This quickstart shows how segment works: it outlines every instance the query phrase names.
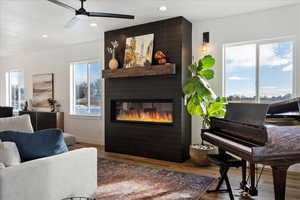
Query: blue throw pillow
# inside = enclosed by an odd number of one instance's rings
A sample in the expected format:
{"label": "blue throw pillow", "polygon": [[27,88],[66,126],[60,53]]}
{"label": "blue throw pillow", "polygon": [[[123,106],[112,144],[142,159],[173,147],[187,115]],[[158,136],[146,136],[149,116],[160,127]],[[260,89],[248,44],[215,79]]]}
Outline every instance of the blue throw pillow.
{"label": "blue throw pillow", "polygon": [[57,129],[47,129],[49,130],[44,130],[33,133],[29,133],[13,131],[6,131],[0,132],[0,140],[4,141],[8,141],[15,142],[18,148],[22,161],[27,161],[36,159],[46,157],[63,153],[69,151],[65,143],[62,131]]}

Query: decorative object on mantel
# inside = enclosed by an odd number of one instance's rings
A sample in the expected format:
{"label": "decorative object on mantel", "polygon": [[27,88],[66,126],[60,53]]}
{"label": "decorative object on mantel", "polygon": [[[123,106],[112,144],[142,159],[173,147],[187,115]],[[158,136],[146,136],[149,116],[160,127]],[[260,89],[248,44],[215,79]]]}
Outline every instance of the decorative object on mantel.
{"label": "decorative object on mantel", "polygon": [[162,65],[167,63],[166,55],[161,51],[157,51],[155,54],[154,58],[157,60],[158,64]]}
{"label": "decorative object on mantel", "polygon": [[49,106],[48,101],[49,98],[54,98],[54,92],[53,94],[54,86],[54,75],[53,73],[50,73],[46,74],[41,74],[33,75],[33,93],[32,106],[35,107],[47,107]]}
{"label": "decorative object on mantel", "polygon": [[97,199],[120,199],[125,200],[138,199],[142,200],[149,199],[170,200],[175,199],[180,199],[199,200],[205,193],[212,184],[216,182],[215,178],[207,176],[203,176],[195,174],[172,171],[148,166],[138,165],[132,163],[116,161],[99,157],[98,160],[98,182]]}
{"label": "decorative object on mantel", "polygon": [[174,64],[167,64],[163,65],[153,65],[145,67],[127,68],[123,68],[112,70],[103,70],[102,73],[102,77],[105,78],[118,78],[133,77],[152,76],[165,75],[169,75],[176,74],[176,65]]}
{"label": "decorative object on mantel", "polygon": [[153,45],[154,39],[154,34],[148,34],[146,35],[138,36],[134,37],[130,37],[126,39],[126,44],[124,60],[124,68],[141,67],[148,66],[152,64]]}
{"label": "decorative object on mantel", "polygon": [[[225,115],[225,110],[226,98],[222,97],[217,97],[213,91],[209,86],[208,81],[214,78],[214,71],[210,68],[213,68],[215,64],[215,60],[212,56],[208,55],[196,62],[188,67],[192,74],[192,77],[188,80],[183,89],[184,94],[187,101],[186,107],[189,114],[193,115],[197,115],[202,117],[202,131],[203,130],[209,128],[210,121],[210,117],[221,117]],[[190,146],[190,151],[191,159],[194,163],[199,165],[204,166],[208,165],[207,154],[214,151],[207,145],[202,142],[202,144],[195,144]],[[198,162],[201,157],[201,163]],[[201,136],[202,132],[201,130]]]}
{"label": "decorative object on mantel", "polygon": [[113,48],[109,47],[107,47],[107,51],[111,54],[112,54],[112,57],[110,61],[109,62],[109,69],[113,70],[118,68],[119,64],[116,58],[115,57],[115,49],[119,46],[118,41],[114,40],[116,41],[111,41],[111,44]]}

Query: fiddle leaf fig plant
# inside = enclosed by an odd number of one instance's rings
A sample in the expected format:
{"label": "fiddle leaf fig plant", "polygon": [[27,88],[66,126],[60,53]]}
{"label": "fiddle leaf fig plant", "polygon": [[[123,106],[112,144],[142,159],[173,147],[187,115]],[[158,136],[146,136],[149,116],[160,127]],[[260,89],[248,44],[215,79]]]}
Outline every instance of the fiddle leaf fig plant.
{"label": "fiddle leaf fig plant", "polygon": [[183,92],[187,101],[186,106],[189,114],[194,115],[198,115],[202,117],[202,128],[209,128],[210,117],[220,117],[225,115],[225,110],[226,98],[222,97],[217,97],[213,91],[209,86],[208,81],[214,78],[214,72],[213,68],[215,64],[215,59],[211,55],[207,55],[198,61],[190,65],[189,68],[192,74],[192,76],[186,83],[183,88]]}

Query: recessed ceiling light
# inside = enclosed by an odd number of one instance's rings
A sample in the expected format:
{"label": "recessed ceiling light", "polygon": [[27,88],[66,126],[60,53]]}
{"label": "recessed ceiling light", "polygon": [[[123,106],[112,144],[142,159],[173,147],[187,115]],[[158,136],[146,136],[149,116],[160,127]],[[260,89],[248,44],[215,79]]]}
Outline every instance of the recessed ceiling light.
{"label": "recessed ceiling light", "polygon": [[167,7],[165,6],[160,6],[159,10],[162,11],[166,11],[167,9]]}
{"label": "recessed ceiling light", "polygon": [[90,26],[93,27],[97,27],[97,23],[91,23]]}
{"label": "recessed ceiling light", "polygon": [[48,35],[47,34],[43,34],[42,37],[43,38],[48,38]]}

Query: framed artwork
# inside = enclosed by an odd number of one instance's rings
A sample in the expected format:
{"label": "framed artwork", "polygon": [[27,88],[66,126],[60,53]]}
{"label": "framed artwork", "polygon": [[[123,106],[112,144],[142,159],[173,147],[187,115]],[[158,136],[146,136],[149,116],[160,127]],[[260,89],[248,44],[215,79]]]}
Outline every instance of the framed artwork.
{"label": "framed artwork", "polygon": [[32,106],[35,107],[49,107],[48,99],[51,98],[53,99],[54,97],[54,75],[53,73],[49,73],[47,74],[41,74],[33,75],[33,91]]}
{"label": "framed artwork", "polygon": [[152,64],[153,45],[154,39],[154,34],[149,34],[145,35],[133,37],[130,37],[126,39],[126,43],[124,63],[124,67],[127,68],[138,67],[142,67],[147,66]]}

